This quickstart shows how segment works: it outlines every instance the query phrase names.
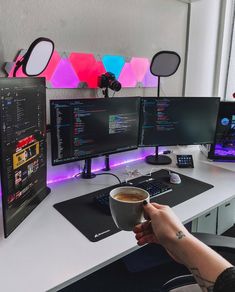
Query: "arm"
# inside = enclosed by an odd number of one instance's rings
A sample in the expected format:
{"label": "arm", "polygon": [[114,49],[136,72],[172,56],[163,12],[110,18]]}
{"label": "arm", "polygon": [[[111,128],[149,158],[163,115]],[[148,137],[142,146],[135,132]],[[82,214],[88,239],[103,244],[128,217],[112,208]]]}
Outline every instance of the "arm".
{"label": "arm", "polygon": [[231,264],[218,254],[193,236],[187,230],[169,207],[155,203],[151,204],[145,204],[144,210],[149,220],[142,224],[137,225],[134,230],[136,234],[137,243],[141,245],[154,242],[162,245],[175,260],[185,265],[193,274],[202,291],[213,291],[215,281],[220,274],[226,269],[233,266]]}

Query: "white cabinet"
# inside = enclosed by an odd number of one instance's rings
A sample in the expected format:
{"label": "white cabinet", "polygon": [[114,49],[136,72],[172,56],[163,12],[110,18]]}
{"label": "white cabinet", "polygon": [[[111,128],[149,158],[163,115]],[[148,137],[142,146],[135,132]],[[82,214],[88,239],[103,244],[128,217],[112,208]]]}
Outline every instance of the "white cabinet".
{"label": "white cabinet", "polygon": [[198,232],[215,234],[219,234],[219,235],[223,233],[233,226],[235,223],[235,199],[225,203],[217,208],[207,213],[192,221],[192,226],[191,231],[194,232]]}
{"label": "white cabinet", "polygon": [[219,207],[218,208],[218,223],[217,234],[221,234],[233,226],[235,222],[235,199],[225,203]]}
{"label": "white cabinet", "polygon": [[192,232],[200,232],[205,233],[216,234],[217,220],[217,208],[210,211],[196,219],[192,221]]}

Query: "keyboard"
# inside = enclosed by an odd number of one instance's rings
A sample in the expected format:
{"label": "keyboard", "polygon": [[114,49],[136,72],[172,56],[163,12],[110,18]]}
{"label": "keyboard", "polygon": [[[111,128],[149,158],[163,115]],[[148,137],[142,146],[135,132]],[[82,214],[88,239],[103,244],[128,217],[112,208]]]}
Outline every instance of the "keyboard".
{"label": "keyboard", "polygon": [[[172,191],[171,187],[168,185],[160,181],[153,178],[149,178],[149,179],[141,181],[138,183],[134,184],[128,183],[130,184],[120,185],[122,186],[126,186],[124,185],[131,186],[141,188],[149,192],[150,196],[150,200],[151,199],[155,197],[166,193]],[[94,201],[97,206],[100,209],[105,213],[110,215],[109,200],[109,196],[110,190],[104,190],[104,192],[103,193],[101,189],[100,194],[99,194],[94,197]]]}

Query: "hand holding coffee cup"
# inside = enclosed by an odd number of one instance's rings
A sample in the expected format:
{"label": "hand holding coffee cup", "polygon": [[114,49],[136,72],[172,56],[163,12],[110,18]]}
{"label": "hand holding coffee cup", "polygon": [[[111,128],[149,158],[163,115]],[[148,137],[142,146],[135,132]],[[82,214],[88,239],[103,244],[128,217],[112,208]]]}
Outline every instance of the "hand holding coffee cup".
{"label": "hand holding coffee cup", "polygon": [[129,231],[133,230],[134,226],[144,221],[143,212],[143,201],[145,200],[149,203],[149,193],[146,191],[140,188],[129,186],[119,187],[114,189],[110,192],[109,201],[111,213],[114,221],[117,227],[122,230]]}

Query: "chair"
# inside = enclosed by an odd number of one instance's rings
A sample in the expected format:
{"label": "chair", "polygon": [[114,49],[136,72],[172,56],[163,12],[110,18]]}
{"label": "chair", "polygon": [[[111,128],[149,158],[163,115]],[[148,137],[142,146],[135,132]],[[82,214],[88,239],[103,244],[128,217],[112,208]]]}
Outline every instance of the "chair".
{"label": "chair", "polygon": [[[234,265],[235,265],[235,238],[225,236],[203,233],[191,233],[200,240],[220,254]],[[192,273],[187,275],[183,275],[173,278],[165,283],[162,288],[160,292],[201,292],[201,288],[197,285]]]}

